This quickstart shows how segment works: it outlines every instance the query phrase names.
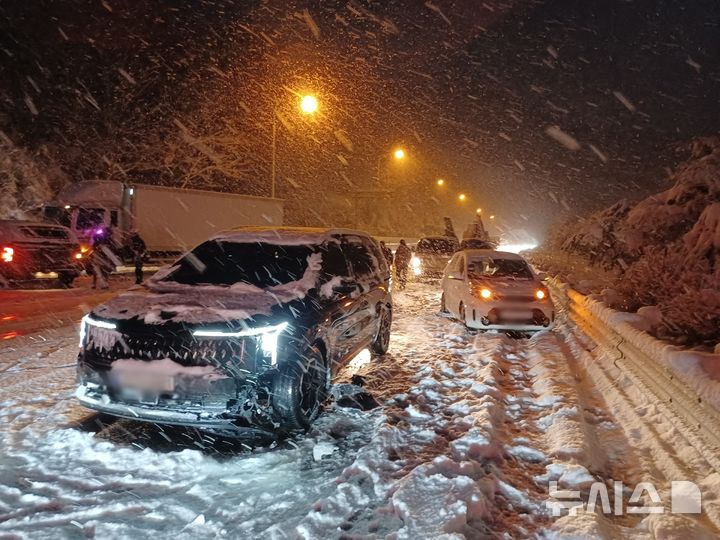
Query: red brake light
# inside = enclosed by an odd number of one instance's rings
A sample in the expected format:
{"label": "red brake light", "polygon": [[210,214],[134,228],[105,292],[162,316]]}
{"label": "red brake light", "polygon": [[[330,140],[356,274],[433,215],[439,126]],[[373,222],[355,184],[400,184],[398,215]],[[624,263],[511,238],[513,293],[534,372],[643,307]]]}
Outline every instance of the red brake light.
{"label": "red brake light", "polygon": [[2,252],[0,255],[0,257],[2,261],[8,263],[13,261],[14,255],[14,249],[11,247],[3,247]]}

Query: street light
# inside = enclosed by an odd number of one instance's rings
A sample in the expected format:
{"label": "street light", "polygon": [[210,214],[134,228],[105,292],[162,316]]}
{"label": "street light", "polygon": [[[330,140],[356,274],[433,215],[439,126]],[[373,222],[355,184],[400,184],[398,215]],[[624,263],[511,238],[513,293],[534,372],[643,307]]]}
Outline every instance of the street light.
{"label": "street light", "polygon": [[394,158],[398,160],[403,160],[406,156],[405,151],[401,148],[397,148],[393,153]]}
{"label": "street light", "polygon": [[438,179],[437,182],[436,182],[438,186],[443,186],[445,182],[444,179]]}
{"label": "street light", "polygon": [[460,193],[458,197],[459,201],[464,202],[466,199],[467,198],[465,194],[464,193]]}
{"label": "street light", "polygon": [[494,220],[495,219],[495,215],[491,215],[490,218],[490,220]]}
{"label": "street light", "polygon": [[[277,106],[273,110],[272,132],[271,155],[271,197],[275,199],[276,193],[276,173],[277,151]],[[312,115],[316,113],[319,106],[317,98],[314,96],[309,94],[301,97],[299,105],[300,112],[306,115]]]}
{"label": "street light", "polygon": [[481,208],[477,208],[476,211],[477,214],[481,214],[482,213],[482,209]]}
{"label": "street light", "polygon": [[300,103],[300,107],[301,111],[305,114],[314,114],[318,109],[318,102],[316,97],[312,95],[306,95],[301,98]]}

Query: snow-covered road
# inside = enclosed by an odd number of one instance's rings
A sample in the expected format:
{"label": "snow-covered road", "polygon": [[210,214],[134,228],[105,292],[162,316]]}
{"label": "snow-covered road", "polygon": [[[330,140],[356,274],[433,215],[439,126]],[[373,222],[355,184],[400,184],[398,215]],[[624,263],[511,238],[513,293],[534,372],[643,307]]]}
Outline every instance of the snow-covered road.
{"label": "snow-covered road", "polygon": [[[623,379],[601,369],[602,360],[587,341],[563,322],[556,330],[518,341],[500,334],[471,334],[456,322],[438,314],[439,291],[431,285],[416,284],[397,296],[391,352],[383,358],[347,369],[345,380],[357,372],[365,381],[365,388],[384,406],[367,411],[331,405],[307,435],[278,445],[255,441],[229,441],[191,431],[108,419],[81,408],[73,398],[76,330],[73,324],[62,325],[47,335],[19,336],[0,351],[0,533],[30,538],[193,538],[200,537],[255,538],[434,538],[454,534],[474,538],[553,538],[592,537],[661,538],[716,537],[718,477],[694,450],[653,415],[652,403],[639,410]],[[604,482],[612,498],[614,482],[623,482],[625,503],[639,481],[652,481],[669,509],[666,491],[672,479],[703,483],[703,514],[697,515],[592,512],[554,517],[547,498],[551,480],[562,490],[579,490],[584,501],[594,482]]]}

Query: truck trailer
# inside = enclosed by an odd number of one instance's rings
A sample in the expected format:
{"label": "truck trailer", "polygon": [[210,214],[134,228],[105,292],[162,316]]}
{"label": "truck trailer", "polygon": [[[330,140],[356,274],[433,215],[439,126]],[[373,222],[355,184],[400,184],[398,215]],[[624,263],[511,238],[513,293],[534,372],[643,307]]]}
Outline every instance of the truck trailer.
{"label": "truck trailer", "polygon": [[280,226],[283,222],[283,200],[279,199],[200,190],[146,185],[113,181],[86,181],[67,185],[59,194],[56,201],[44,207],[44,217],[68,227],[74,232],[83,246],[90,247],[93,236],[106,230],[112,231],[114,243],[124,249],[132,233],[137,232],[145,242],[149,254],[170,256],[187,251],[219,231],[246,225]]}

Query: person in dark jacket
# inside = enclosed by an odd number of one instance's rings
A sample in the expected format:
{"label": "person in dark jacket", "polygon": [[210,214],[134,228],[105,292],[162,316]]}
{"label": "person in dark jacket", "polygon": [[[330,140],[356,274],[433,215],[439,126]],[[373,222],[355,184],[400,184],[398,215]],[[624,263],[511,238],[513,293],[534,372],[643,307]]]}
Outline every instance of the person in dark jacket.
{"label": "person in dark jacket", "polygon": [[109,276],[115,270],[118,259],[115,253],[115,247],[112,235],[112,230],[109,228],[100,228],[95,233],[92,244],[93,250],[90,256],[90,261],[93,277],[92,288],[109,289]]}
{"label": "person in dark jacket", "polygon": [[392,267],[393,261],[393,253],[391,249],[387,247],[384,241],[380,241],[379,243],[381,248],[382,253],[386,261],[389,268]]}
{"label": "person in dark jacket", "polygon": [[395,268],[398,280],[398,286],[400,290],[404,289],[407,283],[408,267],[412,257],[412,253],[410,249],[407,245],[404,239],[401,239],[398,247],[395,253],[394,260]]}
{"label": "person in dark jacket", "polygon": [[146,245],[144,241],[137,231],[133,231],[131,238],[130,236],[129,244],[133,257],[135,269],[135,280],[136,284],[141,284],[143,280],[143,267],[146,254]]}

